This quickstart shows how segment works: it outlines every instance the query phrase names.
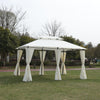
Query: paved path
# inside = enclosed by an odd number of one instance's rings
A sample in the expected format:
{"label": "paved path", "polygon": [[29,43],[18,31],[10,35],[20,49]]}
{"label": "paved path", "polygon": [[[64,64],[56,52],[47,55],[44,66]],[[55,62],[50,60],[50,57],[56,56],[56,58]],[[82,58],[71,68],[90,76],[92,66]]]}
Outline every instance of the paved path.
{"label": "paved path", "polygon": [[[14,72],[14,69],[0,69],[0,72]],[[67,70],[81,70],[81,68],[67,68]],[[100,70],[100,68],[86,68],[86,70]],[[45,69],[45,71],[55,71],[55,69]],[[31,71],[39,71],[39,69],[31,69]],[[25,70],[26,69],[21,69],[21,72],[24,72]]]}

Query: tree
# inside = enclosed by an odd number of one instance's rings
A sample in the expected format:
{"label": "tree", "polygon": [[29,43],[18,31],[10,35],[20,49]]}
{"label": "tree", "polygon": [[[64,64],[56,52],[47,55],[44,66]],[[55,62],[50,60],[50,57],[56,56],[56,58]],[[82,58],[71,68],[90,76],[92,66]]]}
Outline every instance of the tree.
{"label": "tree", "polygon": [[93,46],[91,42],[90,42],[85,46],[88,48],[93,48]]}
{"label": "tree", "polygon": [[23,18],[25,14],[25,12],[23,13],[22,14],[21,10],[17,10],[16,12],[12,11],[12,8],[8,9],[7,7],[2,7],[0,10],[0,26],[4,28],[5,30],[6,28],[10,30],[11,33],[13,33],[17,30],[15,29],[18,29],[18,26],[21,21]]}
{"label": "tree", "polygon": [[34,41],[34,39],[32,37],[31,38],[27,32],[26,34],[22,34],[20,37],[20,46],[30,42]]}
{"label": "tree", "polygon": [[89,42],[86,46],[87,50],[86,51],[86,57],[90,59],[91,61],[94,57],[94,48],[91,42]]}
{"label": "tree", "polygon": [[63,40],[77,45],[84,47],[84,45],[85,45],[83,41],[81,41],[78,39],[76,39],[71,36],[63,36],[63,38],[62,36]]}
{"label": "tree", "polygon": [[0,28],[0,53],[2,58],[3,64],[5,67],[6,58],[9,53],[14,53],[15,51],[16,46],[17,47],[19,43],[17,42],[19,41],[17,37],[18,36],[16,36],[12,34],[11,33],[8,29],[3,29],[1,26]]}
{"label": "tree", "polygon": [[[64,41],[66,41],[80,46],[84,47],[85,43],[84,45],[84,42],[81,41],[72,37],[73,36],[66,36],[62,37]],[[75,52],[71,51],[67,51],[67,58],[70,59],[80,59],[79,51],[73,51]]]}
{"label": "tree", "polygon": [[49,36],[61,36],[65,34],[65,32],[61,25],[61,23],[58,23],[55,19],[53,22],[45,24],[43,27],[42,32],[43,33]]}
{"label": "tree", "polygon": [[96,48],[95,46],[95,51],[94,52],[95,58],[96,58],[100,59],[100,44],[98,44]]}

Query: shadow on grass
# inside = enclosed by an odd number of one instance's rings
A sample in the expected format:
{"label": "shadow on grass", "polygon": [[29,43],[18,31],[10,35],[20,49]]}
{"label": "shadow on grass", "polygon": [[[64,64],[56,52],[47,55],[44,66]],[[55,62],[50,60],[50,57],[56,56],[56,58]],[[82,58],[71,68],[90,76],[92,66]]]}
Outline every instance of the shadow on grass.
{"label": "shadow on grass", "polygon": [[32,78],[33,81],[36,82],[46,82],[51,81],[55,81],[54,78],[54,76],[52,75],[33,75]]}
{"label": "shadow on grass", "polygon": [[99,82],[100,84],[100,79],[87,79],[88,82],[97,82],[95,83]]}
{"label": "shadow on grass", "polygon": [[[4,85],[9,84],[13,84],[22,83],[26,83],[22,81],[24,76],[23,75],[21,76],[8,75],[2,76],[4,75],[0,76],[0,84],[3,84],[1,85],[6,84]],[[32,75],[32,82],[30,83],[35,82],[44,82],[55,81],[54,78],[54,76],[50,75]],[[27,83],[29,83],[28,81]]]}
{"label": "shadow on grass", "polygon": [[[54,79],[54,75],[33,75],[32,78],[32,82],[30,83],[34,82],[32,83],[37,82],[42,82],[40,83],[49,82],[54,82],[60,81],[58,82],[66,81],[79,80],[81,79],[77,78],[65,78],[63,75],[64,79],[63,77],[61,81],[57,80],[57,81]],[[21,80],[23,80],[23,76],[16,76],[10,75],[8,76],[0,76],[0,84],[4,85],[8,85],[11,84],[9,85],[13,84],[26,83]],[[26,82],[29,83],[31,82]]]}
{"label": "shadow on grass", "polygon": [[14,84],[21,83],[23,78],[23,76],[1,76],[0,79],[0,84]]}
{"label": "shadow on grass", "polygon": [[[4,75],[0,76],[0,83],[1,85],[5,85],[8,84],[6,85],[13,84],[26,83],[22,81],[23,79],[23,75],[21,76],[8,75],[2,76]],[[72,75],[62,75],[62,79],[63,80],[59,81],[60,83],[63,82],[73,82],[71,81],[76,82],[78,81],[79,82],[100,82],[100,79],[96,78],[90,78],[85,80],[81,80],[76,74],[76,76]],[[43,83],[46,82],[56,82],[58,81],[55,81],[54,77],[55,79],[55,75],[53,74],[49,75],[47,74],[45,75],[32,75],[32,82],[30,83],[39,82]],[[31,82],[26,82],[29,83]]]}

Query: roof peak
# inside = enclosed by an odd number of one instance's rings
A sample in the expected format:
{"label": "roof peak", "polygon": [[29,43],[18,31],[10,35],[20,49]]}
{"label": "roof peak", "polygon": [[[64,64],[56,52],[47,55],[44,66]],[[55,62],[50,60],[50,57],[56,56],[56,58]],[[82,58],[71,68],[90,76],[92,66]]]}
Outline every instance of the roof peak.
{"label": "roof peak", "polygon": [[54,36],[42,36],[37,39],[49,40],[64,40],[62,38]]}

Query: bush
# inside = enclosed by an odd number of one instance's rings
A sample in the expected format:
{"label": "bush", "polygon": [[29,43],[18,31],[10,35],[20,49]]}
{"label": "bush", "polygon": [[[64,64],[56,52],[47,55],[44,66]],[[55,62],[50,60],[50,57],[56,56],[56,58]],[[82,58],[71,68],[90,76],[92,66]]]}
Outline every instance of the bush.
{"label": "bush", "polygon": [[8,63],[6,63],[6,66],[16,66],[16,61],[11,61]]}
{"label": "bush", "polygon": [[68,66],[80,66],[81,65],[81,61],[79,60],[68,60],[64,63]]}
{"label": "bush", "polygon": [[0,61],[0,67],[3,66],[3,63],[4,62]]}
{"label": "bush", "polygon": [[31,63],[29,64],[31,65],[35,65],[39,66],[40,64],[40,60],[38,59],[32,59]]}
{"label": "bush", "polygon": [[25,60],[21,60],[20,63],[20,65],[26,65],[26,61]]}

